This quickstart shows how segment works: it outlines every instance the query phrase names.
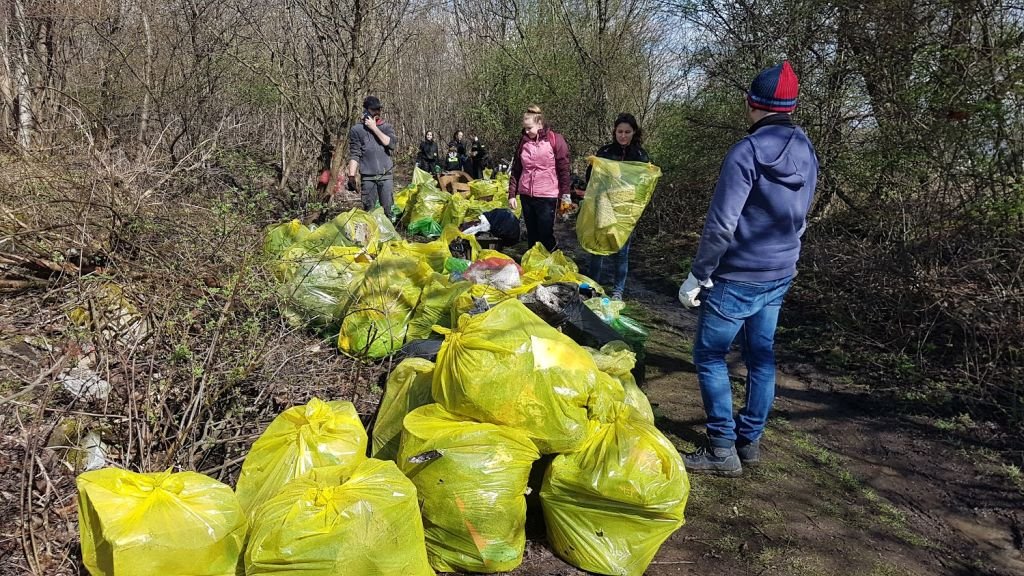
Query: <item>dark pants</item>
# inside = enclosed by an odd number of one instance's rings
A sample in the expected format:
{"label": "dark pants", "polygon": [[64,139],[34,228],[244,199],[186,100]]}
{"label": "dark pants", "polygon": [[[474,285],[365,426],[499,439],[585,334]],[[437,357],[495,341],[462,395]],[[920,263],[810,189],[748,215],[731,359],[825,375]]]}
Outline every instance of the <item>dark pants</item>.
{"label": "dark pants", "polygon": [[361,175],[361,200],[364,211],[371,211],[377,206],[378,202],[382,206],[384,213],[390,217],[392,215],[393,197],[393,180],[391,176],[378,180],[373,176]]}
{"label": "dark pants", "polygon": [[531,249],[538,241],[549,251],[555,251],[556,245],[553,230],[558,198],[537,198],[530,196],[520,196],[519,200],[522,205],[522,214],[526,225],[528,244]]}

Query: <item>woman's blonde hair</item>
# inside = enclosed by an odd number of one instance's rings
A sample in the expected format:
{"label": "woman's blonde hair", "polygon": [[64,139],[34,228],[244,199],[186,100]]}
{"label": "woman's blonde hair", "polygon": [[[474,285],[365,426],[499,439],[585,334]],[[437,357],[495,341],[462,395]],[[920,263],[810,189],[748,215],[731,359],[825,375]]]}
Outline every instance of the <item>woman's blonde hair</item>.
{"label": "woman's blonde hair", "polygon": [[529,119],[535,124],[544,125],[544,120],[543,113],[541,107],[537,105],[529,105],[524,113],[524,119]]}

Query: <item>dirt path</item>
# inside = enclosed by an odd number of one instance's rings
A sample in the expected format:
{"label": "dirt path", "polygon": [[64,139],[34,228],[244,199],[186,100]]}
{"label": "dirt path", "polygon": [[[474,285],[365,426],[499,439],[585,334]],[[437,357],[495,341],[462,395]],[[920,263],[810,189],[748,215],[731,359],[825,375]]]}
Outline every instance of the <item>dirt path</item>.
{"label": "dirt path", "polygon": [[[747,470],[739,480],[693,475],[687,524],[667,541],[649,569],[649,575],[699,574],[704,575],[977,575],[1007,576],[1024,574],[1024,495],[1005,478],[985,467],[984,462],[925,425],[896,416],[864,395],[840,388],[809,365],[792,364],[780,370],[776,406],[763,445],[763,465]],[[689,350],[696,316],[676,304],[670,283],[659,277],[645,277],[643,268],[632,274],[626,296],[632,312],[651,328],[645,390],[655,408],[658,425],[680,449],[689,450],[700,437],[704,416]],[[533,546],[517,575],[581,574],[551,557],[545,549]],[[742,398],[743,368],[737,357],[731,364],[737,398]],[[563,232],[559,240],[574,253],[574,241]]]}

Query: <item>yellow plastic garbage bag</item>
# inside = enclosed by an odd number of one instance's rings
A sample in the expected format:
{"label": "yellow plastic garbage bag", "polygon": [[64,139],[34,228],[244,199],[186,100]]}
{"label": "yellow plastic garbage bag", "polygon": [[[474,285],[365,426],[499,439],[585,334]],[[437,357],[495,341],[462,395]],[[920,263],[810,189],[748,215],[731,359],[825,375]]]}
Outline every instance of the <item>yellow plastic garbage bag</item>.
{"label": "yellow plastic garbage bag", "polygon": [[102,335],[106,339],[121,346],[130,347],[148,337],[152,331],[150,319],[141,312],[123,286],[115,282],[104,282],[87,283],[85,293],[87,300],[85,304],[70,311],[67,316],[76,325]]}
{"label": "yellow plastic garbage bag", "polygon": [[469,250],[468,254],[460,256],[472,261],[478,258],[481,251],[480,244],[473,235],[464,234],[455,227],[446,227],[437,239],[426,243],[409,242],[389,244],[383,253],[391,253],[405,255],[414,255],[418,258],[424,259],[435,272],[444,273],[446,260],[456,256],[451,249],[451,244],[456,240],[464,240]]}
{"label": "yellow plastic garbage bag", "polygon": [[592,156],[588,158],[592,169],[587,188],[587,195],[581,205],[576,226],[578,241],[585,250],[593,254],[606,255],[618,253],[629,239],[653,193],[661,173],[660,168],[650,163],[614,161]]}
{"label": "yellow plastic garbage bag", "polygon": [[279,263],[287,279],[278,289],[284,305],[284,316],[297,325],[305,325],[317,329],[334,328],[338,323],[338,307],[348,301],[361,281],[368,266],[365,252],[359,247],[330,246],[320,254],[310,254],[297,247],[289,250]]}
{"label": "yellow plastic garbage bag", "polygon": [[479,421],[509,426],[525,432],[544,454],[570,451],[582,441],[586,426],[588,402],[597,389],[599,371],[590,355],[572,340],[543,321],[517,300],[510,299],[481,314],[460,316],[453,330],[437,329],[446,336],[438,355],[433,382],[434,400],[451,412]]}
{"label": "yellow plastic garbage bag", "polygon": [[370,264],[350,299],[342,305],[339,314],[341,324],[338,339],[338,349],[353,355],[380,358],[387,356],[400,348],[406,340],[410,322],[420,299],[424,287],[432,272],[425,261],[417,258],[383,255]]}
{"label": "yellow plastic garbage bag", "polygon": [[395,228],[390,218],[385,213],[382,206],[377,207],[369,213],[377,223],[379,235],[379,242],[384,243],[395,241],[402,238]]}
{"label": "yellow plastic garbage bag", "polygon": [[367,243],[366,238],[372,233],[376,232],[376,227],[366,212],[358,209],[359,217],[354,213],[358,210],[354,209],[349,212],[340,214],[331,220],[311,228],[309,234],[305,235],[300,245],[309,254],[319,254],[331,246],[357,247],[364,248]]}
{"label": "yellow plastic garbage bag", "polygon": [[557,554],[571,564],[587,571],[608,575],[641,576],[664,541],[684,523],[684,513],[689,491],[689,482],[680,454],[654,426],[638,417],[632,408],[620,404],[618,410],[605,422],[591,420],[585,440],[576,452],[557,456],[546,472],[540,495],[550,543]]}
{"label": "yellow plastic garbage bag", "polygon": [[413,185],[418,185],[433,181],[434,181],[434,177],[428,172],[421,169],[417,167],[414,167],[412,182]]}
{"label": "yellow plastic garbage bag", "polygon": [[403,220],[407,225],[407,231],[411,234],[417,234],[429,237],[436,237],[441,233],[442,229],[439,223],[444,209],[451,199],[451,194],[440,189],[432,180],[419,185],[412,207],[407,210]]}
{"label": "yellow plastic garbage bag", "polygon": [[456,193],[447,203],[441,214],[439,222],[442,228],[449,226],[459,227],[464,222],[471,218],[467,216],[470,205],[472,201]]}
{"label": "yellow plastic garbage bag", "polygon": [[647,397],[637,384],[632,372],[635,365],[636,355],[624,341],[614,341],[605,345],[599,350],[591,348],[585,348],[591,354],[600,370],[618,380],[625,392],[624,403],[634,408],[642,419],[653,424],[655,419],[652,407]]}
{"label": "yellow plastic garbage bag", "polygon": [[82,473],[77,479],[80,536],[83,564],[93,576],[151,576],[155,575],[234,576],[244,547],[247,521],[237,499],[230,487],[206,476],[193,472],[164,472],[143,474],[111,468]]}
{"label": "yellow plastic garbage bag", "polygon": [[524,284],[527,278],[547,284],[561,282],[566,282],[578,284],[587,284],[600,291],[600,287],[596,281],[580,273],[577,265],[560,250],[550,252],[542,245],[538,243],[527,251],[523,256],[521,261],[524,272]]}
{"label": "yellow plastic garbage bag", "polygon": [[423,529],[414,485],[392,463],[368,458],[353,469],[344,466],[316,468],[306,475],[292,480],[260,508],[254,520],[245,554],[245,572],[247,576],[434,576],[426,555]]}
{"label": "yellow plastic garbage bag", "polygon": [[337,465],[350,470],[364,460],[368,441],[366,432],[352,403],[345,401],[324,401],[314,398],[307,404],[289,408],[277,416],[253,445],[243,463],[236,490],[241,506],[250,517],[262,504],[272,497],[290,480],[316,467]]}
{"label": "yellow plastic garbage bag", "polygon": [[381,231],[379,221],[370,213],[357,208],[354,208],[335,217],[332,222],[338,229],[345,240],[346,245],[362,247],[372,254],[378,251],[381,240]]}
{"label": "yellow plastic garbage bag", "polygon": [[433,568],[443,572],[459,571],[485,573],[510,571],[521,564],[525,545],[526,491],[532,463],[539,457],[536,447],[523,432],[508,427],[469,421],[452,414],[435,403],[416,409],[405,417],[398,465],[416,486],[423,517],[428,557]]}
{"label": "yellow plastic garbage bag", "polygon": [[418,304],[410,321],[407,338],[409,340],[429,339],[434,333],[433,326],[439,326],[450,329],[452,323],[451,311],[454,302],[464,293],[471,288],[471,284],[465,281],[451,282],[448,277],[442,274],[433,273],[423,290]]}
{"label": "yellow plastic garbage bag", "polygon": [[502,189],[498,181],[490,179],[479,179],[469,182],[470,192],[472,198],[487,201],[495,199],[503,195],[507,196],[507,189]]}
{"label": "yellow plastic garbage bag", "polygon": [[264,246],[264,253],[269,256],[280,256],[287,249],[303,241],[310,232],[309,228],[296,219],[288,222],[268,227],[265,235]]}
{"label": "yellow plastic garbage bag", "polygon": [[397,215],[403,214],[406,210],[414,201],[418,188],[417,184],[413,183],[397,191],[394,195],[393,213]]}
{"label": "yellow plastic garbage bag", "polygon": [[408,413],[417,408],[433,402],[431,390],[434,367],[434,363],[428,360],[414,357],[405,359],[397,365],[388,377],[381,402],[372,431],[372,456],[384,460],[394,460],[397,456],[402,432],[403,420]]}

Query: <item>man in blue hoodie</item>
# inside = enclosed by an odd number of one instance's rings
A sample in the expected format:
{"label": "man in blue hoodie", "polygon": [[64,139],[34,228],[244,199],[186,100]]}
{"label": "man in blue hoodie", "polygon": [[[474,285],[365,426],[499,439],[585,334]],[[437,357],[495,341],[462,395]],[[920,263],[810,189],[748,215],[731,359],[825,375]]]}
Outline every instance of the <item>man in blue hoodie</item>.
{"label": "man in blue hoodie", "polygon": [[[797,105],[798,81],[788,61],[762,71],[755,79],[747,96],[748,135],[732,147],[724,160],[692,269],[679,291],[679,301],[688,308],[700,306],[693,355],[707,418],[708,445],[685,457],[686,467],[692,471],[739,477],[743,465],[759,462],[759,443],[775,395],[774,335],[783,299],[795,275],[807,216],[817,181],[818,160],[808,137],[789,117]],[[733,418],[732,393],[725,357],[738,335],[747,372],[745,407]]]}

